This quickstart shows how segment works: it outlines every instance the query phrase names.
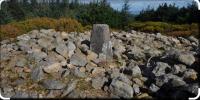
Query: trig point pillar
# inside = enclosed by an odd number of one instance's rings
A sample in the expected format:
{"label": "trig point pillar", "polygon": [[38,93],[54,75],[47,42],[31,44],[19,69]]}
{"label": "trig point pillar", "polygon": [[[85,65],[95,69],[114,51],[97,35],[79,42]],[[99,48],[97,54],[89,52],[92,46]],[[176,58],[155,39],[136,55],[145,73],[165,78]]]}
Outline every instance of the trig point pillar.
{"label": "trig point pillar", "polygon": [[99,56],[103,54],[105,56],[106,60],[111,60],[113,55],[112,48],[112,44],[110,40],[110,35],[109,26],[106,24],[94,24],[93,27],[91,35],[90,44],[90,49],[94,52],[98,54],[99,54]]}

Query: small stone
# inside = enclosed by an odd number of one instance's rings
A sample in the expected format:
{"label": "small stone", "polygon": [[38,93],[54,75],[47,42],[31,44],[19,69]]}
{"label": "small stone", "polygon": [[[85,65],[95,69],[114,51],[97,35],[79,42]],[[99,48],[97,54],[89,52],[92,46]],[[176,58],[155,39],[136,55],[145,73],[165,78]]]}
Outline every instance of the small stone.
{"label": "small stone", "polygon": [[156,92],[160,89],[159,87],[154,84],[151,84],[149,88],[151,92],[155,93]]}
{"label": "small stone", "polygon": [[64,90],[61,96],[62,97],[66,96],[75,89],[78,82],[78,80],[73,80],[75,81],[70,81],[67,86]]}
{"label": "small stone", "polygon": [[29,73],[31,72],[31,69],[27,67],[24,67],[23,71],[24,69],[24,72]]}
{"label": "small stone", "polygon": [[31,73],[31,79],[35,81],[39,81],[43,79],[44,78],[44,74],[41,67],[40,66],[35,68],[34,68]]}
{"label": "small stone", "polygon": [[93,77],[97,76],[101,75],[99,76],[104,75],[105,69],[104,68],[96,67],[92,70],[92,75]]}
{"label": "small stone", "polygon": [[59,71],[62,67],[60,63],[54,63],[52,64],[51,64],[47,66],[46,66],[43,68],[45,72],[50,73],[55,73]]}
{"label": "small stone", "polygon": [[133,78],[132,81],[133,79],[133,83],[134,83],[140,86],[140,87],[144,86],[144,82],[138,78]]}
{"label": "small stone", "polygon": [[92,87],[96,89],[101,89],[106,81],[108,81],[107,78],[103,77],[97,77],[93,79],[92,80]]}
{"label": "small stone", "polygon": [[179,53],[181,54],[177,54],[176,58],[179,59],[177,60],[187,65],[191,66],[195,61],[195,56],[194,58],[193,54],[187,53]]}
{"label": "small stone", "polygon": [[76,67],[73,72],[74,75],[78,77],[85,78],[86,77],[86,73],[85,72],[81,72],[80,70],[81,69]]}
{"label": "small stone", "polygon": [[69,75],[70,74],[70,70],[66,69],[64,69],[61,73],[61,77],[65,77]]}
{"label": "small stone", "polygon": [[89,60],[93,60],[97,58],[99,56],[97,54],[89,50],[88,51],[87,59]]}
{"label": "small stone", "polygon": [[121,81],[117,80],[113,80],[111,83],[110,88],[111,92],[115,95],[120,96],[118,97],[128,98],[132,98],[133,96],[134,91],[133,90],[131,86]]}
{"label": "small stone", "polygon": [[171,68],[167,63],[159,62],[155,63],[157,64],[155,68],[153,69],[152,74],[153,72],[155,76],[160,76],[166,74],[165,72],[167,67],[168,68],[170,69]]}
{"label": "small stone", "polygon": [[183,77],[184,77],[185,80],[189,80],[187,79],[192,80],[196,80],[197,78],[197,72],[195,70],[191,69],[187,69],[184,73]]}
{"label": "small stone", "polygon": [[136,95],[140,94],[140,89],[138,85],[136,84],[133,85],[133,90]]}
{"label": "small stone", "polygon": [[88,63],[87,62],[86,56],[81,53],[75,53],[75,55],[74,53],[70,59],[70,64],[72,64],[78,66],[84,66]]}
{"label": "small stone", "polygon": [[51,48],[49,48],[52,44],[52,40],[54,39],[48,38],[42,38],[38,40],[38,44],[43,48],[47,49],[47,50]]}
{"label": "small stone", "polygon": [[87,62],[89,63],[86,65],[86,69],[89,73],[90,72],[96,67],[97,67],[97,65],[91,62]]}
{"label": "small stone", "polygon": [[73,69],[77,66],[75,66],[71,64],[67,64],[67,66],[69,69]]}
{"label": "small stone", "polygon": [[63,89],[66,85],[60,81],[54,80],[45,80],[42,82],[42,86],[47,89],[49,89],[52,90],[50,89],[56,90]]}
{"label": "small stone", "polygon": [[85,72],[86,71],[85,67],[80,67],[79,71],[80,69],[80,72]]}
{"label": "small stone", "polygon": [[68,48],[68,56],[71,57],[73,55],[76,48],[75,44],[71,41],[69,41],[67,46]]}
{"label": "small stone", "polygon": [[66,45],[64,44],[59,44],[56,48],[56,52],[63,56],[63,57],[68,58],[68,49]]}
{"label": "small stone", "polygon": [[88,53],[86,52],[90,49],[89,48],[86,44],[81,44],[80,50],[84,53]]}
{"label": "small stone", "polygon": [[176,79],[172,79],[171,83],[173,87],[185,86],[186,85],[186,81],[185,83],[181,78],[174,78]]}
{"label": "small stone", "polygon": [[15,95],[14,89],[10,86],[4,86],[6,87],[2,87],[2,92],[0,88],[0,91],[1,95],[6,98],[9,98]]}
{"label": "small stone", "polygon": [[186,70],[186,66],[181,64],[177,65],[174,65],[172,68],[172,72],[175,74],[177,74],[181,72],[181,73],[185,71]]}
{"label": "small stone", "polygon": [[141,95],[137,96],[137,99],[151,99],[153,98],[146,93],[142,93]]}
{"label": "small stone", "polygon": [[25,67],[27,63],[27,59],[23,58],[21,58],[16,62],[16,66],[21,67]]}
{"label": "small stone", "polygon": [[29,98],[29,94],[27,92],[17,91],[15,95],[10,98],[16,98],[14,99],[19,98]]}

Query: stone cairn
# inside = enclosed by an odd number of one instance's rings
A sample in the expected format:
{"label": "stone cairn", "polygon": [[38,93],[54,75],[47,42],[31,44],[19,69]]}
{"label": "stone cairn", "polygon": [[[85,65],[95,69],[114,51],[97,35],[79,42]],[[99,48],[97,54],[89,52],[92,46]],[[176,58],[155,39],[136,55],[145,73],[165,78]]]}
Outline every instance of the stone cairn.
{"label": "stone cairn", "polygon": [[110,35],[109,26],[106,24],[94,24],[93,26],[93,30],[92,30],[90,42],[91,42],[90,47],[91,50],[99,55],[100,58],[103,58],[103,60],[108,60],[106,61],[112,60],[113,53],[112,50],[112,44],[110,40]]}

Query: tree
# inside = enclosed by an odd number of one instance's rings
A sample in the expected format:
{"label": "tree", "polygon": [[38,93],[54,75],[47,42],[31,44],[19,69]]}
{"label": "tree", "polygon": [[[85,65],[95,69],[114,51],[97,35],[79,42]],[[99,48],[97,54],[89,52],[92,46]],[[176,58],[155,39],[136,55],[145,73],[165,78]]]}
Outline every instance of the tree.
{"label": "tree", "polygon": [[126,25],[128,25],[130,16],[129,8],[130,10],[129,1],[130,0],[124,0],[124,2],[121,12],[121,22],[122,20],[121,24],[121,28],[125,28]]}

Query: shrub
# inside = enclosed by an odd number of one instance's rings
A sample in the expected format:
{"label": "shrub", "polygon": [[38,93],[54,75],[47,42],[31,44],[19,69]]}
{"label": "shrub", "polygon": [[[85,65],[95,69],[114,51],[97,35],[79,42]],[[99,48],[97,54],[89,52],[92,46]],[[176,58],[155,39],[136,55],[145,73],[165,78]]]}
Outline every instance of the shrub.
{"label": "shrub", "polygon": [[19,33],[23,33],[22,30],[13,25],[9,24],[7,25],[1,25],[0,36],[0,40],[1,40],[9,38],[13,38],[19,35],[21,34]]}
{"label": "shrub", "polygon": [[69,18],[65,18],[55,19],[43,17],[42,18],[38,18],[30,19],[23,21],[17,22],[13,22],[6,25],[1,25],[1,30],[0,32],[1,36],[1,40],[3,39],[12,37],[13,38],[17,36],[28,32],[35,29],[57,29],[59,31],[71,32],[75,31],[78,32],[82,32],[83,30],[82,24],[77,21],[77,20]]}
{"label": "shrub", "polygon": [[70,18],[68,19],[64,18],[60,18],[60,19],[56,21],[56,29],[60,31],[64,31],[68,32],[77,31],[78,32],[83,31],[83,28],[81,24],[76,20]]}
{"label": "shrub", "polygon": [[176,36],[182,36],[195,35],[195,37],[198,33],[198,25],[194,23],[190,25],[188,24],[177,25],[161,22],[153,22],[149,21],[147,22],[134,22],[128,25],[128,29],[130,30],[134,30],[139,31],[153,33],[157,33],[157,32],[169,35]]}
{"label": "shrub", "polygon": [[165,33],[168,35],[176,37],[182,36],[180,37],[187,37],[193,34],[192,33],[191,31],[172,31],[174,32]]}

